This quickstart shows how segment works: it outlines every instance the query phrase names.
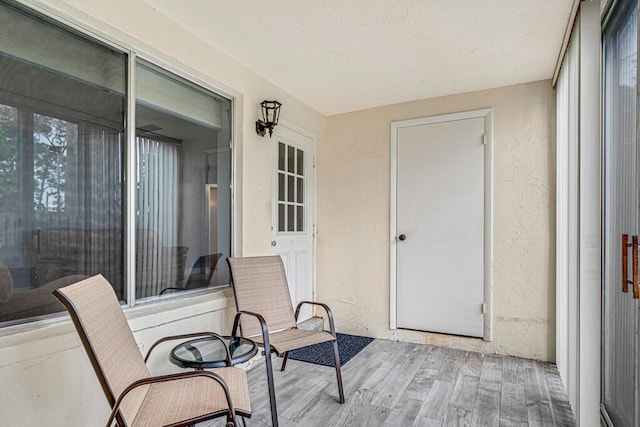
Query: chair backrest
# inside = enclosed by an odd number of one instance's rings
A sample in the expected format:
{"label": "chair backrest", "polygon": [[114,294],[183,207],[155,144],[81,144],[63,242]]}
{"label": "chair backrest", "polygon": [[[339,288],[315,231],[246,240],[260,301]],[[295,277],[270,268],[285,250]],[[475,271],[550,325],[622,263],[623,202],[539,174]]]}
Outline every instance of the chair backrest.
{"label": "chair backrest", "polygon": [[[150,375],[112,286],[101,274],[54,291],[54,295],[63,303],[68,310],[108,401],[111,406],[126,387],[135,381]],[[129,393],[121,406],[120,414],[127,426],[131,424],[148,390],[148,386],[142,386]]]}
{"label": "chair backrest", "polygon": [[185,285],[185,289],[195,289],[209,286],[212,277],[217,265],[218,260],[222,257],[223,253],[210,254],[212,255],[200,256],[194,263],[190,274]]}
{"label": "chair backrest", "polygon": [[[296,325],[287,281],[281,257],[276,255],[274,256],[228,258],[236,302],[237,309],[258,313],[264,317],[270,332],[290,328]],[[262,332],[258,321],[252,317],[244,316],[241,323],[243,334],[248,337],[258,335]]]}

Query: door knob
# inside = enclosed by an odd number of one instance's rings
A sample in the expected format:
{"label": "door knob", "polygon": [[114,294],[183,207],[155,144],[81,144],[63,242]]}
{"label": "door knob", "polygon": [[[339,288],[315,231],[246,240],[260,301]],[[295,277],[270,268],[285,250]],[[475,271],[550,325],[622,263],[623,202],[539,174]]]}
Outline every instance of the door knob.
{"label": "door knob", "polygon": [[398,237],[399,240],[402,241],[406,240],[406,235],[404,234],[400,234]]}
{"label": "door knob", "polygon": [[272,242],[271,240],[271,246],[274,247],[278,244],[277,243],[274,239]]}

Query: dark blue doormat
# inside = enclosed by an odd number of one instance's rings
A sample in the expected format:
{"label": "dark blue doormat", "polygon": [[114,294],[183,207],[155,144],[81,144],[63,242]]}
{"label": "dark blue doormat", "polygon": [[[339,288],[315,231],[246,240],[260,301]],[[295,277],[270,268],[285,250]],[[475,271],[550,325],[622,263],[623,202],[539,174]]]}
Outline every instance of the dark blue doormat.
{"label": "dark blue doormat", "polygon": [[[330,341],[290,351],[289,358],[292,359],[326,366],[335,367],[333,345]],[[340,362],[342,366],[344,365],[374,340],[373,338],[336,333],[337,337],[338,349],[340,357]]]}

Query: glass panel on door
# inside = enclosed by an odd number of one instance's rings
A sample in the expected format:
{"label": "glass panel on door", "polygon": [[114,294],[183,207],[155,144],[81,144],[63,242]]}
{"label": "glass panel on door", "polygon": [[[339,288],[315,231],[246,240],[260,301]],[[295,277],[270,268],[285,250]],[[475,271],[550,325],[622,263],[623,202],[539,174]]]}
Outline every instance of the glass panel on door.
{"label": "glass panel on door", "polygon": [[277,214],[278,216],[278,232],[295,233],[304,232],[305,221],[304,220],[305,211],[304,190],[304,151],[279,141],[278,152],[278,188],[277,192],[278,206]]}

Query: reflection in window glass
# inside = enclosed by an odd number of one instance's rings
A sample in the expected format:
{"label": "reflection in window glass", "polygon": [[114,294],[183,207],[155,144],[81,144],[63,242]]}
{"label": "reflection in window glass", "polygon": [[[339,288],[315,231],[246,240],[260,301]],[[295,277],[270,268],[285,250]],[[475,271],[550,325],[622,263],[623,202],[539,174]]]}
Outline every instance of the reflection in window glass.
{"label": "reflection in window glass", "polygon": [[[19,216],[16,210],[17,206],[16,201],[19,193],[18,188],[18,137],[17,108],[0,104],[0,213],[3,221],[9,221],[10,226],[4,226],[2,231],[5,236],[8,230],[15,229],[15,221]],[[14,221],[10,221],[12,217]]]}
{"label": "reflection in window glass", "polygon": [[[65,310],[51,294],[52,290],[100,273],[110,282],[121,301],[131,304],[133,295],[141,298],[230,283],[225,258],[229,256],[231,223],[231,126],[230,101],[144,62],[138,62],[136,72],[136,135],[132,153],[125,152],[127,55],[8,3],[0,3],[0,198],[0,323],[15,322]],[[125,236],[132,238],[135,283],[125,283]],[[135,158],[135,193],[127,196],[125,192],[125,158]],[[125,203],[128,197],[135,201],[135,229],[129,234],[125,228]],[[283,148],[281,163],[287,164]]]}
{"label": "reflection in window glass", "polygon": [[142,298],[225,284],[229,283],[228,267],[224,259],[230,255],[231,203],[230,101],[205,90],[179,77],[143,61],[138,61],[136,71],[136,165],[136,298]]}
{"label": "reflection in window glass", "polygon": [[[18,320],[64,310],[51,294],[53,289],[72,283],[90,275],[101,273],[110,281],[119,297],[124,298],[123,241],[123,167],[125,102],[124,98],[126,59],[125,55],[3,3],[0,8],[0,168],[0,273],[11,280],[13,287],[5,300],[0,300],[0,322]],[[0,288],[7,287],[7,281],[0,283]]]}
{"label": "reflection in window glass", "polygon": [[66,191],[67,174],[73,170],[72,166],[73,162],[70,154],[77,152],[77,138],[78,124],[39,114],[34,114],[34,157],[34,163],[33,167],[34,175],[34,207],[37,212],[64,212]]}

